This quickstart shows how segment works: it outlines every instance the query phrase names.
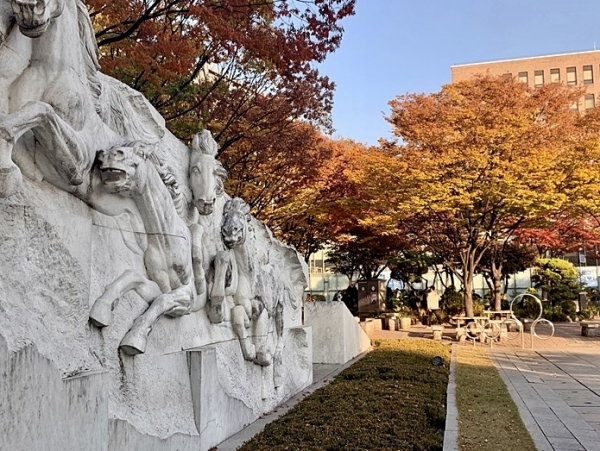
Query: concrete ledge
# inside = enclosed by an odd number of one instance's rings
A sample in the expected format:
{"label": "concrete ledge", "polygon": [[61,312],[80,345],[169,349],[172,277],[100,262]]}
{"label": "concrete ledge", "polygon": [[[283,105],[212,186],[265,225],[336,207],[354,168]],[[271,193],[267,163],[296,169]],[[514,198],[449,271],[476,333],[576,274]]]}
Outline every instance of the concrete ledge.
{"label": "concrete ledge", "polygon": [[448,382],[446,408],[446,419],[444,436],[443,451],[458,451],[458,413],[456,403],[456,382],[455,378],[456,368],[457,350],[458,348],[456,343],[453,343],[451,350],[450,372]]}

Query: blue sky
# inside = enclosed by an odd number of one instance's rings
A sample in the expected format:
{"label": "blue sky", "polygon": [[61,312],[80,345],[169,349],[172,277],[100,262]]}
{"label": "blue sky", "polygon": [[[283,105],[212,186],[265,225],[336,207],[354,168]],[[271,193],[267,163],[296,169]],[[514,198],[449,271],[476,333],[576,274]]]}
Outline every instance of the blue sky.
{"label": "blue sky", "polygon": [[387,102],[396,96],[410,92],[427,93],[439,91],[441,86],[450,82],[450,66],[457,64],[570,52],[600,49],[600,1],[596,0],[357,0],[356,15],[343,21],[345,32],[341,45],[320,67],[320,72],[330,77],[337,85],[333,113],[334,137],[346,137],[368,144],[376,144],[379,137],[391,137],[391,128],[384,118],[389,112]]}

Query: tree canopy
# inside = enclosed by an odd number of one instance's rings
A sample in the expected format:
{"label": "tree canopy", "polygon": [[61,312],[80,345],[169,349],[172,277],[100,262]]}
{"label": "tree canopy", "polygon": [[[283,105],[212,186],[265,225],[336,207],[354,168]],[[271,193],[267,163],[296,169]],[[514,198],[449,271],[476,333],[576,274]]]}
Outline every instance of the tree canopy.
{"label": "tree canopy", "polygon": [[474,273],[485,253],[494,247],[496,258],[491,261],[496,277],[501,277],[502,249],[512,240],[517,229],[534,224],[556,211],[572,211],[596,208],[596,194],[600,186],[598,165],[600,155],[592,112],[583,117],[568,108],[581,94],[580,90],[554,84],[532,89],[516,81],[499,77],[479,77],[471,80],[444,86],[440,92],[432,94],[407,94],[390,101],[391,113],[388,119],[398,140],[382,144],[389,157],[386,169],[375,168],[380,175],[377,185],[385,185],[390,193],[387,199],[378,202],[375,215],[364,220],[370,224],[379,224],[385,228],[400,227],[414,243],[441,259],[464,285],[467,315],[473,315],[471,294]]}

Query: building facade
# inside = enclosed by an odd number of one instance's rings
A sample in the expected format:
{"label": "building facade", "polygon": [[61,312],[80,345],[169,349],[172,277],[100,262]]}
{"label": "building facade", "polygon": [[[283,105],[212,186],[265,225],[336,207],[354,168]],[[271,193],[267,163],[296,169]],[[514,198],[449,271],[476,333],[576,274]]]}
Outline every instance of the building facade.
{"label": "building facade", "polygon": [[515,78],[531,87],[537,87],[550,83],[564,83],[568,85],[584,86],[586,91],[585,95],[577,104],[573,104],[572,109],[584,110],[595,107],[600,101],[600,50],[534,57],[476,63],[455,65],[451,67],[451,75],[453,83],[471,78],[476,75],[489,75]]}

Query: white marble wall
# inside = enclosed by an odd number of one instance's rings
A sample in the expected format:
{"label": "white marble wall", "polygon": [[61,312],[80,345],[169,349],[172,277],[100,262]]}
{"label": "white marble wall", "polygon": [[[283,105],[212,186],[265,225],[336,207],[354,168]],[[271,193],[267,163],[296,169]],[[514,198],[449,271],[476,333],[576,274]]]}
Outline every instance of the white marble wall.
{"label": "white marble wall", "polygon": [[305,306],[305,324],[313,328],[313,363],[338,364],[343,364],[370,348],[370,340],[343,302],[307,302]]}

